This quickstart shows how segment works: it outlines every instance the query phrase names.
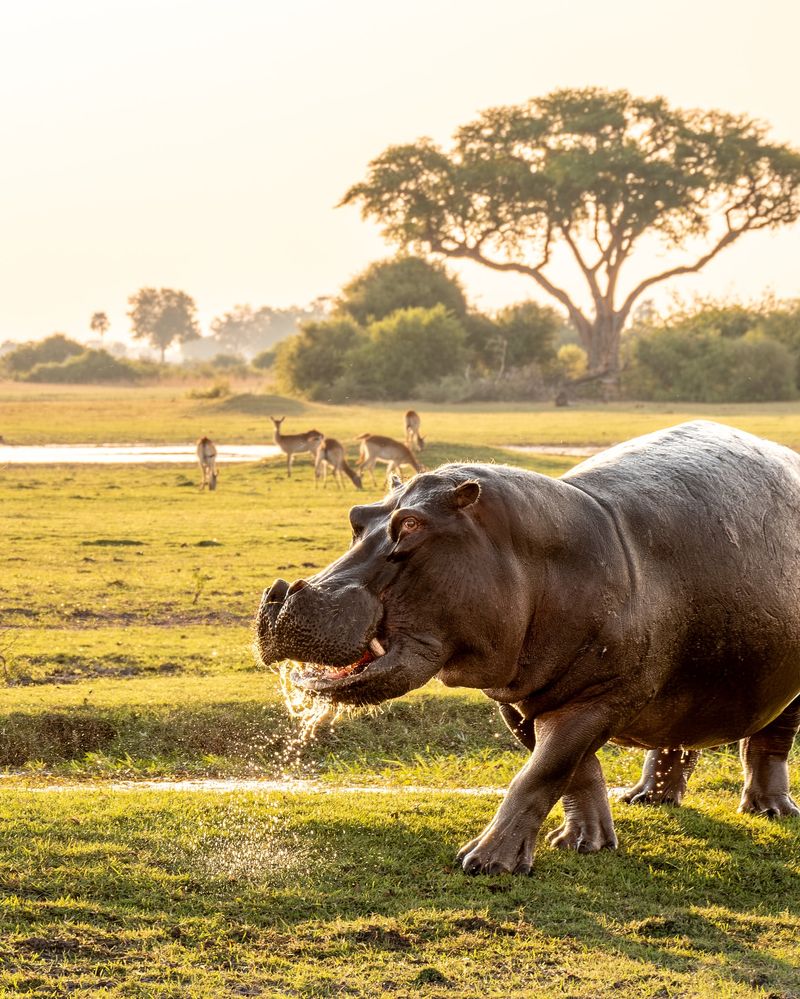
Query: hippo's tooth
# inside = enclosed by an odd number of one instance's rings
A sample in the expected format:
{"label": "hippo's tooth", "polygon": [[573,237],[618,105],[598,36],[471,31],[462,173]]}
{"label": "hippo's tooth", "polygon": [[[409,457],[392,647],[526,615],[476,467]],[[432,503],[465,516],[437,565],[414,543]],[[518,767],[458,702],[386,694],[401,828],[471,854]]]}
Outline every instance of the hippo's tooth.
{"label": "hippo's tooth", "polygon": [[385,650],[380,643],[377,638],[373,638],[369,645],[371,651],[378,657],[385,655]]}

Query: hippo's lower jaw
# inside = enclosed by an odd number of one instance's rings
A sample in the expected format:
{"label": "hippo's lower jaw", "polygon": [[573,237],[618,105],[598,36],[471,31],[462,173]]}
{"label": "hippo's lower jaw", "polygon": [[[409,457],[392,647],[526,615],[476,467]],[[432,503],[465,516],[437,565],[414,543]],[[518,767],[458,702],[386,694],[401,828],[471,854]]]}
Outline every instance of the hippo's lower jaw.
{"label": "hippo's lower jaw", "polygon": [[290,677],[293,684],[308,693],[339,703],[360,705],[375,704],[404,694],[424,684],[439,672],[442,656],[440,643],[426,637],[426,639],[398,640],[385,649],[377,639],[373,639],[359,660],[343,667],[312,663],[301,663],[292,670]]}

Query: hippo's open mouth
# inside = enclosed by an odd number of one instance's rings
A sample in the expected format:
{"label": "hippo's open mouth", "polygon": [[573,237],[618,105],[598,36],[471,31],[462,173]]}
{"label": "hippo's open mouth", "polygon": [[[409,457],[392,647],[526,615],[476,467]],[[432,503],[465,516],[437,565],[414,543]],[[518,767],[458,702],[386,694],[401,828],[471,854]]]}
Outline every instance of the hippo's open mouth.
{"label": "hippo's open mouth", "polygon": [[[387,656],[387,651],[376,636],[370,642],[368,647],[359,659],[343,667],[304,662],[299,664],[291,671],[291,680],[296,686],[313,693],[323,693],[348,684],[368,671],[371,673],[376,671],[369,669],[373,664],[382,660]],[[381,662],[381,667],[387,665]]]}

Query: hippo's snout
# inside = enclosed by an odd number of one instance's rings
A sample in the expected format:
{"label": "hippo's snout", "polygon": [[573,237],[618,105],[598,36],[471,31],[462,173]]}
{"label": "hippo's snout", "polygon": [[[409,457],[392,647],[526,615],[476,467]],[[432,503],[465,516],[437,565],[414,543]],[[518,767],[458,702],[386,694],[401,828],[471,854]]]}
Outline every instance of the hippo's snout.
{"label": "hippo's snout", "polygon": [[299,579],[290,584],[279,577],[263,595],[257,618],[257,637],[260,655],[266,665],[286,658],[335,666],[345,666],[360,658],[374,635],[382,614],[381,602],[361,586],[352,583],[330,588]]}

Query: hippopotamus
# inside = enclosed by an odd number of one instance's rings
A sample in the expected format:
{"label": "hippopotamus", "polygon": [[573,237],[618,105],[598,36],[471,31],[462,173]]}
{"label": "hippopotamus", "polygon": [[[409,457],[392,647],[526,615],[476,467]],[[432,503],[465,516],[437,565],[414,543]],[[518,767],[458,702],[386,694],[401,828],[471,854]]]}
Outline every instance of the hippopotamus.
{"label": "hippopotamus", "polygon": [[790,793],[787,758],[800,722],[800,456],[782,446],[713,422],[696,421],[630,440],[581,463],[558,479],[510,466],[451,463],[394,486],[385,499],[351,509],[352,542],[345,554],[308,580],[276,580],[263,596],[257,619],[258,644],[263,661],[296,660],[291,680],[310,695],[338,704],[367,705],[395,698],[432,680],[484,690],[529,755],[488,826],[457,854],[467,874],[530,873],[539,826],[561,798],[565,821],[547,837],[552,845],[588,853],[618,845],[597,751],[607,742],[647,749],[642,779],[622,796],[630,802],[679,804],[700,749],[738,741],[745,778],[739,811],[777,817],[800,815]]}

